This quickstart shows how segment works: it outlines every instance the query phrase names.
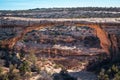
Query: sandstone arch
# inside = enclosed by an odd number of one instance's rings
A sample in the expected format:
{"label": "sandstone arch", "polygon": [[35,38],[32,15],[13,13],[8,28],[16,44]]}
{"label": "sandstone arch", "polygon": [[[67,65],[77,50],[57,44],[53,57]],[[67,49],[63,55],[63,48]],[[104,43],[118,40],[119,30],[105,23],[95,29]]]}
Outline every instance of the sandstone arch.
{"label": "sandstone arch", "polygon": [[100,43],[101,47],[105,50],[108,55],[110,54],[111,45],[111,41],[109,39],[108,34],[103,30],[105,29],[102,29],[101,25],[97,23],[92,23],[78,22],[69,21],[68,23],[68,21],[64,22],[66,21],[62,22],[49,22],[49,21],[44,23],[32,25],[27,27],[27,26],[23,28],[23,30],[21,34],[15,37],[8,40],[5,40],[1,42],[2,47],[8,47],[9,49],[13,49],[14,46],[17,41],[22,39],[26,33],[27,33],[33,30],[39,30],[46,27],[59,26],[57,25],[71,26],[71,25],[74,26],[80,26],[78,27],[83,26],[87,26],[96,30],[96,34],[100,41]]}

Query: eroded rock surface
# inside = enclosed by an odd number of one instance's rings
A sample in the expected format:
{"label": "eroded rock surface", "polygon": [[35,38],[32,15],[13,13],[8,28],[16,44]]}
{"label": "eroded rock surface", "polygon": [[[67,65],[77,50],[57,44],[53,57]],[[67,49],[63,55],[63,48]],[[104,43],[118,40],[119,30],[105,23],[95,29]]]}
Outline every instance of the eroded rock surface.
{"label": "eroded rock surface", "polygon": [[[97,48],[101,48],[100,47],[104,50],[100,50],[102,53],[105,51],[106,54],[110,56],[112,52],[112,55],[116,55],[118,54],[120,50],[119,45],[120,44],[119,42],[120,26],[119,22],[117,22],[111,23],[113,19],[112,19],[106,23],[99,23],[101,22],[96,23],[95,21],[92,22],[88,19],[81,19],[83,20],[77,19],[70,19],[72,20],[66,19],[52,19],[48,20],[50,19],[33,19],[32,24],[26,25],[20,24],[16,26],[10,25],[11,24],[10,22],[9,27],[7,24],[2,25],[1,28],[8,28],[8,30],[11,29],[11,30],[10,34],[3,32],[2,34],[8,37],[4,37],[2,38],[0,43],[2,48],[6,48],[13,49],[17,48],[16,46],[18,45],[19,50],[20,48],[20,47],[26,51],[30,49],[36,49],[36,51],[38,51],[37,53],[41,53],[40,52],[38,49],[40,49],[41,46],[44,42],[44,46],[41,47],[44,48],[41,52],[44,53],[49,53],[49,54],[53,53],[55,54],[59,52],[62,56],[66,55],[76,55],[77,53],[77,56],[81,54],[82,50],[84,52],[82,55],[86,52],[91,53],[95,53],[93,52],[89,52],[90,50],[92,51],[96,51],[97,49],[92,48],[94,49],[84,48],[85,47],[93,47],[97,46]],[[19,18],[17,18],[16,20],[20,22],[24,22],[28,23],[29,20],[25,19],[19,20]],[[89,29],[84,32],[84,30],[81,31],[81,30],[83,26],[84,27],[86,26],[91,29]],[[65,42],[70,43],[68,46],[64,46]],[[15,18],[9,19],[8,18],[8,23],[9,21],[11,22]],[[51,27],[56,27],[54,26],[58,26],[58,30]],[[79,49],[79,48],[82,44],[83,50]],[[71,44],[74,43],[76,44],[74,45],[80,44],[77,46],[75,46]],[[66,51],[68,51],[72,54],[68,54],[68,52]],[[68,28],[64,28],[65,25]],[[23,39],[24,43],[20,41],[22,41]],[[62,42],[63,43],[59,44],[58,43]],[[11,34],[15,34],[16,35],[11,35]],[[12,31],[13,29],[16,31]],[[80,43],[80,41],[82,42],[84,43]],[[57,44],[54,43],[56,43],[57,40]],[[79,50],[78,51],[78,52],[75,51]],[[81,27],[81,28],[77,28],[80,27]],[[16,29],[19,28],[21,29]],[[17,31],[17,36],[16,34]],[[88,35],[90,36],[85,36]],[[27,46],[26,48],[24,47]],[[67,49],[69,50],[65,50],[66,49]],[[16,24],[18,24],[17,22]],[[69,27],[70,25],[71,27]],[[59,28],[60,26],[60,30]],[[68,29],[70,28],[70,30]],[[91,32],[92,30],[92,34]],[[97,43],[96,41],[97,39]],[[72,47],[70,46],[72,45]],[[65,54],[66,52],[67,54]],[[61,35],[63,36],[60,36]],[[48,44],[49,43],[51,44]],[[96,45],[93,45],[94,44]],[[39,48],[36,48],[37,47]]]}

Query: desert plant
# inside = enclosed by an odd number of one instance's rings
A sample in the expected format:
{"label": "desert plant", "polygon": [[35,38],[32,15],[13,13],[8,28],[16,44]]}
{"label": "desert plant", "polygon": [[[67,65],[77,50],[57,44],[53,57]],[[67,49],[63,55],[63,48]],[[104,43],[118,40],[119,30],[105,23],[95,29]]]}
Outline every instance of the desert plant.
{"label": "desert plant", "polygon": [[12,73],[8,73],[5,75],[8,75],[8,79],[11,80],[20,80],[20,76],[19,73],[13,72]]}
{"label": "desert plant", "polygon": [[27,60],[33,64],[31,65],[36,65],[37,57],[35,55],[35,51],[33,50],[31,50],[29,55],[28,56]]}
{"label": "desert plant", "polygon": [[11,64],[9,68],[9,72],[5,75],[7,75],[9,80],[19,80],[20,79],[20,75],[16,72],[13,71],[15,70],[17,65],[13,65]]}
{"label": "desert plant", "polygon": [[106,74],[104,69],[102,69],[98,76],[98,79],[101,80],[109,80],[109,76]]}
{"label": "desert plant", "polygon": [[12,65],[12,63],[9,67],[9,73],[13,73],[13,72],[16,67],[16,65]]}
{"label": "desert plant", "polygon": [[100,73],[99,74],[98,79],[101,80],[111,80],[109,79],[116,80],[120,80],[120,71],[117,65],[111,65],[113,66],[109,68],[105,70],[106,69],[102,69]]}
{"label": "desert plant", "polygon": [[0,78],[0,80],[9,80],[8,76],[9,75],[5,74]]}
{"label": "desert plant", "polygon": [[116,73],[113,79],[114,80],[120,80],[120,72]]}
{"label": "desert plant", "polygon": [[20,66],[19,70],[21,75],[23,75],[23,76],[27,73],[25,72],[30,72],[30,68],[29,64],[25,59]]}
{"label": "desert plant", "polygon": [[14,72],[15,66],[14,65],[10,65],[9,70],[9,72],[2,74],[0,74],[0,80],[20,80],[20,75],[18,73]]}

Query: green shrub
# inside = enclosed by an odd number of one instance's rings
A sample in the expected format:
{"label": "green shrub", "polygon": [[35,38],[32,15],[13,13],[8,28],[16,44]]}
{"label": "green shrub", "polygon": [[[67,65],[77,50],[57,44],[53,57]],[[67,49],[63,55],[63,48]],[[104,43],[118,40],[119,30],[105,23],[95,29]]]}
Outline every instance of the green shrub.
{"label": "green shrub", "polygon": [[108,69],[109,70],[102,69],[98,76],[98,79],[101,80],[111,80],[109,79],[116,80],[120,80],[120,68],[119,70],[118,66],[112,65],[113,66]]}
{"label": "green shrub", "polygon": [[116,72],[114,79],[112,80],[120,80],[120,72],[118,72],[117,74]]}
{"label": "green shrub", "polygon": [[12,73],[5,74],[8,75],[8,79],[11,80],[20,80],[20,76],[19,73],[14,72]]}
{"label": "green shrub", "polygon": [[30,67],[28,62],[24,60],[20,66],[19,70],[21,75],[25,75],[27,73],[25,72],[30,72]]}
{"label": "green shrub", "polygon": [[17,73],[13,71],[15,70],[17,65],[13,65],[11,64],[9,68],[9,72],[5,75],[8,75],[8,79],[11,80],[19,80],[20,79],[20,75]]}
{"label": "green shrub", "polygon": [[6,74],[4,74],[1,78],[0,80],[9,80],[8,75]]}
{"label": "green shrub", "polygon": [[36,65],[37,58],[35,54],[35,51],[33,50],[31,50],[29,56],[28,54],[27,60],[32,63],[32,65],[36,66],[34,65]]}
{"label": "green shrub", "polygon": [[20,75],[18,73],[14,72],[15,66],[11,65],[10,64],[9,71],[9,72],[2,74],[0,74],[0,80],[20,80]]}
{"label": "green shrub", "polygon": [[109,76],[106,74],[104,69],[103,68],[99,74],[98,79],[101,80],[109,80]]}

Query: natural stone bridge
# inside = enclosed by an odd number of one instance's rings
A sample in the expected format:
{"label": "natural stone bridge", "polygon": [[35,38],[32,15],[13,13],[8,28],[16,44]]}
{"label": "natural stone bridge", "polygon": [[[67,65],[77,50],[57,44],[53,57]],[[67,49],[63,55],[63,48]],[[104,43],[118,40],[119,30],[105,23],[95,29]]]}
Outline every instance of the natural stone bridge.
{"label": "natural stone bridge", "polygon": [[[37,20],[37,19],[30,22],[28,22],[30,20],[27,20],[27,21],[23,19],[24,22],[27,22],[29,23],[26,25],[16,23],[15,25],[15,22],[13,26],[13,24],[6,24],[0,26],[4,28],[9,28],[7,27],[11,28],[22,27],[23,30],[22,31],[20,34],[12,38],[5,40],[1,41],[1,43],[0,43],[2,48],[9,47],[7,48],[12,49],[17,41],[21,40],[25,35],[27,33],[33,30],[39,30],[46,27],[61,26],[78,26],[76,27],[86,26],[94,29],[96,32],[97,37],[99,38],[101,47],[106,51],[106,54],[110,56],[111,55],[117,56],[118,52],[119,54],[120,48],[120,35],[119,37],[120,31],[120,23],[112,22],[114,23],[110,22],[105,22],[107,23],[103,22],[93,22],[85,20],[81,21],[82,20],[74,20],[64,19],[62,20],[58,19],[54,20],[56,19],[51,20],[53,19],[49,19]],[[109,30],[109,27],[113,29],[113,33],[111,35],[108,30],[107,32],[105,29],[105,27],[108,27]],[[118,29],[117,33],[116,34],[116,29]],[[17,19],[20,21],[23,21],[19,19]],[[35,23],[38,22],[40,23]]]}

